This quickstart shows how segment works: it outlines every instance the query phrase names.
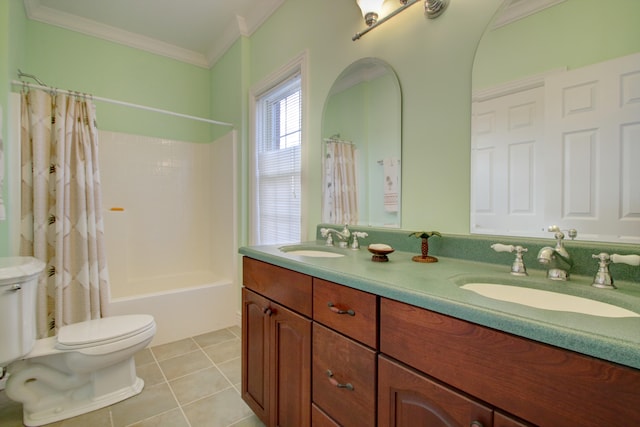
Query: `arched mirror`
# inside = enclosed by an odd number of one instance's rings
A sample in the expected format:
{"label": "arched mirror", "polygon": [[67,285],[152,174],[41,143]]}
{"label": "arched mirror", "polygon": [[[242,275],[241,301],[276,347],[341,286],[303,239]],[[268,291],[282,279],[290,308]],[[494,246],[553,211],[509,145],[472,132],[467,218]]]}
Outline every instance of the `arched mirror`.
{"label": "arched mirror", "polygon": [[640,26],[637,21],[640,11],[640,1],[614,0],[603,3],[597,0],[506,0],[479,42],[473,69],[473,113],[471,151],[471,233],[549,237],[546,227],[555,223],[563,229],[577,228],[580,240],[640,243],[640,121]]}
{"label": "arched mirror", "polygon": [[325,102],[322,123],[323,164],[322,219],[324,223],[390,227],[401,227],[401,94],[400,85],[395,73],[387,63],[377,58],[363,58],[349,65],[336,79]]}

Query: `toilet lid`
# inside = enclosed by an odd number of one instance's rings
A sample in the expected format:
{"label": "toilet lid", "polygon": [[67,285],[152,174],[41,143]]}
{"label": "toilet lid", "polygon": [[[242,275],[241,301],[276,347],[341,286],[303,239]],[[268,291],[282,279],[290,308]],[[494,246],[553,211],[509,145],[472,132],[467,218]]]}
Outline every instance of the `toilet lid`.
{"label": "toilet lid", "polygon": [[65,347],[76,346],[83,346],[103,343],[125,338],[138,333],[143,330],[147,329],[154,324],[153,316],[144,314],[137,314],[133,315],[122,315],[103,318],[86,321],[64,326],[58,331],[57,342]]}

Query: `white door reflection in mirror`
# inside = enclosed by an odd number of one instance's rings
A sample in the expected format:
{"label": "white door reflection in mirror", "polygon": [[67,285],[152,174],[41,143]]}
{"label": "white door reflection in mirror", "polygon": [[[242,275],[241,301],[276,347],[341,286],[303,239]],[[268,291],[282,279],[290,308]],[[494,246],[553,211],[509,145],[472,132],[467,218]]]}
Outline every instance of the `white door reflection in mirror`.
{"label": "white door reflection in mirror", "polygon": [[[607,8],[598,0],[505,0],[480,40],[474,61],[472,76],[473,100],[472,113],[470,231],[474,233],[547,238],[546,227],[554,223],[564,229],[577,228],[581,240],[640,243],[640,173],[636,166],[640,160],[640,73],[640,27],[637,22],[640,11],[640,1],[616,0],[607,1]],[[525,98],[538,90],[543,97]]]}

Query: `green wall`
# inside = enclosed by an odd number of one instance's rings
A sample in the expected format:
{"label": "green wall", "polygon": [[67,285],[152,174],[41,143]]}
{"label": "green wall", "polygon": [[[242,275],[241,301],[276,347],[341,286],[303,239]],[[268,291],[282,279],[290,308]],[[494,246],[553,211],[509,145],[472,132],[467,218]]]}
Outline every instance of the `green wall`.
{"label": "green wall", "polygon": [[310,218],[308,236],[315,236],[315,225],[320,221],[321,155],[321,118],[324,101],[333,82],[343,69],[357,59],[370,56],[378,57],[389,63],[397,73],[403,92],[403,122],[402,227],[408,229],[433,229],[450,233],[469,233],[470,100],[471,86],[471,69],[476,47],[483,31],[500,4],[501,0],[452,0],[446,12],[436,20],[426,20],[419,2],[354,43],[350,38],[365,26],[355,1],[333,0],[289,0],[251,37],[251,84],[255,84],[299,53],[307,50],[309,61],[309,109],[307,150],[303,154],[313,167],[308,170],[305,179],[315,196],[308,201]]}
{"label": "green wall", "polygon": [[[469,191],[469,144],[471,68],[478,39],[502,0],[453,0],[445,14],[436,20],[425,19],[420,2],[355,42],[350,38],[365,26],[355,1],[335,0],[288,0],[249,38],[240,38],[212,69],[208,70],[49,25],[27,20],[17,24],[12,20],[9,26],[25,25],[25,35],[10,43],[27,53],[22,70],[37,75],[50,85],[88,92],[96,95],[235,123],[239,129],[240,219],[240,244],[246,243],[248,176],[248,89],[303,52],[307,52],[309,75],[306,123],[307,139],[302,161],[309,165],[302,179],[309,189],[302,208],[309,214],[306,238],[315,237],[315,225],[320,222],[321,118],[325,99],[334,80],[347,65],[362,57],[378,57],[389,63],[397,73],[403,90],[403,195],[402,200],[403,228],[435,229],[451,233],[468,233]],[[229,130],[106,104],[98,104],[99,125],[102,129],[201,142],[209,141]],[[10,67],[8,76],[0,74],[0,85],[16,77],[14,67]],[[6,221],[1,230],[2,250],[6,251]],[[22,6],[20,0],[10,0],[12,7]]]}
{"label": "green wall", "polygon": [[27,51],[25,42],[26,34],[26,18],[21,0],[0,1],[0,106],[2,106],[2,137],[4,145],[5,170],[3,196],[7,210],[7,220],[0,222],[0,256],[10,256],[9,233],[10,227],[19,225],[19,218],[13,217],[7,198],[9,197],[9,186],[14,183],[12,176],[9,171],[17,167],[8,163],[12,153],[18,148],[8,139],[13,118],[10,111],[9,97],[11,89],[10,82],[16,75],[17,68],[24,68],[24,63]]}
{"label": "green wall", "polygon": [[[27,21],[27,35],[28,57],[24,72],[34,74],[50,86],[87,92],[99,97],[109,98],[195,116],[208,117],[210,109],[209,70],[174,60],[35,21]],[[205,123],[133,109],[106,103],[97,102],[98,126],[104,130],[117,131],[150,136],[199,142],[211,141],[211,126]]]}
{"label": "green wall", "polygon": [[474,89],[486,88],[496,84],[565,67],[572,69],[634,53],[640,52],[640,0],[615,0],[607,1],[607,7],[602,7],[602,2],[598,0],[567,0],[562,3],[533,15],[486,33],[478,47],[473,72]]}
{"label": "green wall", "polygon": [[[239,132],[240,224],[240,244],[246,243],[248,178],[248,90],[305,51],[309,64],[308,99],[304,126],[307,132],[302,161],[310,166],[304,171],[303,182],[309,190],[304,201],[304,211],[308,212],[307,238],[315,237],[315,227],[321,217],[321,125],[324,102],[334,80],[350,64],[361,57],[378,57],[389,63],[397,73],[402,89],[403,123],[402,227],[406,229],[435,229],[441,232],[467,234],[469,229],[469,193],[471,76],[476,46],[502,0],[451,0],[448,10],[437,20],[425,19],[421,1],[353,43],[351,36],[365,27],[359,10],[354,0],[288,0],[250,37],[241,37],[209,71],[205,69],[44,24],[26,20],[20,0],[0,1],[0,102],[6,104],[9,81],[15,78],[16,65],[57,87],[74,89],[126,101],[234,123]],[[99,125],[102,129],[208,143],[229,129],[98,103]],[[0,223],[0,254],[6,253],[7,221]],[[621,18],[627,26],[638,13]],[[615,0],[630,6],[638,0]],[[587,17],[586,25],[601,25]],[[571,16],[572,21],[582,19],[578,13]],[[603,8],[606,17],[613,8]],[[598,40],[608,46],[609,40]]]}

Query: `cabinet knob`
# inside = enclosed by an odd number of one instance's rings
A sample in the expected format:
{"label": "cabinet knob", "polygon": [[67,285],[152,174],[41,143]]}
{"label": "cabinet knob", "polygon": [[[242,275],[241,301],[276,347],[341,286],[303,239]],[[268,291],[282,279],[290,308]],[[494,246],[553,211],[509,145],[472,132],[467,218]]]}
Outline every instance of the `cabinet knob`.
{"label": "cabinet knob", "polygon": [[347,310],[342,310],[335,306],[333,302],[328,302],[327,306],[328,306],[331,311],[337,314],[347,314],[351,316],[355,316],[355,311],[351,309]]}
{"label": "cabinet knob", "polygon": [[329,379],[329,382],[333,385],[338,388],[344,388],[349,390],[352,391],[354,390],[354,386],[350,383],[343,384],[338,382],[335,378],[334,379],[333,373],[331,370],[327,370],[326,373]]}
{"label": "cabinet knob", "polygon": [[273,313],[272,309],[270,307],[266,307],[263,309],[263,313],[268,316],[271,316]]}
{"label": "cabinet knob", "polygon": [[479,421],[473,421],[470,423],[470,427],[483,427],[483,424]]}

